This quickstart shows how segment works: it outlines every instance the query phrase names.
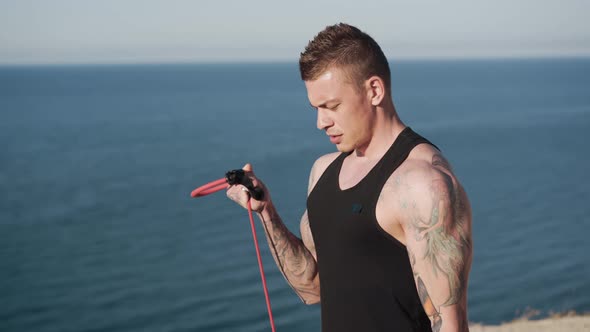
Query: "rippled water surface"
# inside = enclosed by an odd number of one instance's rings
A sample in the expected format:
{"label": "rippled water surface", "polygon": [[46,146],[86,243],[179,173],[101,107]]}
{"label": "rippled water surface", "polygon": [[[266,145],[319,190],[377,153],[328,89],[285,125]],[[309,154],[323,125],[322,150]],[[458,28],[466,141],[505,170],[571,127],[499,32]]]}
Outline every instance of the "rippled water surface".
{"label": "rippled water surface", "polygon": [[[308,172],[315,158],[334,149],[323,134],[315,129],[315,112],[310,108],[295,64],[260,64],[252,65],[192,65],[22,67],[0,67],[0,142],[0,331],[269,331],[266,311],[246,213],[220,194],[195,200],[188,197],[194,187],[222,176],[225,171],[252,162],[258,175],[265,180],[287,225],[298,234],[298,221],[304,209]],[[408,125],[441,147],[469,193],[473,208],[474,256],[469,289],[469,320],[492,324],[512,319],[529,308],[544,311],[590,311],[590,243],[586,238],[590,227],[590,193],[588,145],[590,141],[590,59],[563,59],[553,60],[392,62],[393,95],[400,115]],[[263,253],[278,331],[320,331],[319,306],[303,306],[280,275],[265,245]]]}

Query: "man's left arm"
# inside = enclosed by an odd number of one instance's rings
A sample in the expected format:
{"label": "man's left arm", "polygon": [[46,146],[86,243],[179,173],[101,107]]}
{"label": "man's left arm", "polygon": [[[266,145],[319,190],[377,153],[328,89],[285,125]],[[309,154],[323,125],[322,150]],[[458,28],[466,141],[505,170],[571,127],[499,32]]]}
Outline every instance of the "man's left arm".
{"label": "man's left arm", "polygon": [[452,331],[468,332],[467,307],[467,285],[472,256],[471,223],[471,210],[466,193],[453,174],[441,155],[439,161],[433,160],[432,167],[428,167],[414,183],[407,198],[412,200],[411,208],[402,224],[406,235],[406,244],[419,296],[425,310],[431,321],[433,332]]}

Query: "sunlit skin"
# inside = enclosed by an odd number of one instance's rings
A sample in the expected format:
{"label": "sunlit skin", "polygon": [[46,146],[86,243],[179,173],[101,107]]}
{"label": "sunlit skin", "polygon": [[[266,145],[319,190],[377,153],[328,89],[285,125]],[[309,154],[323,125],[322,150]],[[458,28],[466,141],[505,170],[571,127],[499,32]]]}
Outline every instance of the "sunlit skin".
{"label": "sunlit skin", "polygon": [[326,132],[332,142],[340,152],[355,152],[344,160],[342,168],[340,182],[341,190],[354,186],[381,158],[389,148],[397,136],[405,127],[397,116],[390,94],[382,79],[376,76],[370,77],[360,86],[352,84],[349,77],[343,69],[333,68],[327,70],[315,80],[305,82],[310,103],[317,111],[317,128]]}
{"label": "sunlit skin", "polygon": [[[378,199],[375,215],[381,228],[406,246],[420,299],[435,332],[455,331],[468,331],[467,318],[467,283],[471,262],[471,208],[465,192],[453,173],[450,165],[437,149],[427,144],[420,144],[411,151],[407,158],[393,173],[385,184]],[[379,76],[372,76],[357,84],[351,83],[350,76],[341,68],[329,68],[318,77],[305,83],[310,104],[317,112],[317,128],[325,132],[338,151],[318,158],[311,169],[308,187],[308,196],[326,169],[341,152],[353,152],[344,159],[338,180],[340,188],[344,190],[358,184],[384,155],[405,127],[397,115],[389,90]],[[262,221],[273,258],[287,281],[305,304],[320,303],[320,277],[315,246],[306,210],[300,222],[301,239],[286,228],[273,203],[268,189],[254,174],[248,163],[244,168],[254,184],[265,190],[264,201],[251,200],[252,207]],[[245,208],[250,197],[240,185],[229,187],[226,195]]]}
{"label": "sunlit skin", "polygon": [[349,152],[354,150],[359,157],[380,157],[393,141],[392,135],[402,130],[404,125],[400,122],[392,121],[395,114],[393,104],[390,97],[385,91],[384,82],[378,77],[371,77],[360,88],[352,83],[346,74],[342,69],[334,68],[326,71],[315,80],[305,82],[310,103],[317,111],[317,128],[325,131],[340,152]]}

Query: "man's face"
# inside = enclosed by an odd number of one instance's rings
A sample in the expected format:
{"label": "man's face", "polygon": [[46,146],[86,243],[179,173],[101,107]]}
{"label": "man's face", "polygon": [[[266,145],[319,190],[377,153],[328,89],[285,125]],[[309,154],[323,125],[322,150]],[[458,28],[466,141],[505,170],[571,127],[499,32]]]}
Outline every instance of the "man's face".
{"label": "man's face", "polygon": [[337,68],[328,70],[315,80],[305,82],[310,103],[317,111],[317,128],[325,131],[340,152],[350,152],[368,143],[370,139],[373,116],[372,107],[364,90],[353,85],[347,78],[342,70]]}

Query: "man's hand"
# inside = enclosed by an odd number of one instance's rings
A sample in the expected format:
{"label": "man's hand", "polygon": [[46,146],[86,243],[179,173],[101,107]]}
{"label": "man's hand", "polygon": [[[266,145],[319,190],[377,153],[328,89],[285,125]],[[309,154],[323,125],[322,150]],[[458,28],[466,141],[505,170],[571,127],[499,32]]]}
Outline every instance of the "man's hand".
{"label": "man's hand", "polygon": [[257,187],[262,189],[264,193],[262,200],[257,200],[253,199],[249,193],[247,188],[241,184],[233,185],[229,187],[226,193],[227,197],[234,201],[243,207],[247,209],[247,203],[250,199],[252,211],[259,213],[263,211],[265,207],[269,204],[270,200],[270,195],[264,184],[254,175],[251,164],[247,163],[242,169],[245,173],[245,176],[251,180],[254,187]]}
{"label": "man's hand", "polygon": [[278,214],[273,205],[268,191],[264,184],[254,175],[251,164],[246,164],[242,169],[248,179],[252,182],[253,186],[263,190],[263,197],[261,201],[251,198],[246,187],[240,184],[231,186],[227,191],[227,196],[246,209],[249,199],[253,211],[258,212],[259,217],[262,222],[271,253],[279,269],[289,284],[293,288],[304,303],[311,304],[319,302],[319,279],[315,254],[307,213],[302,217],[301,228],[305,241],[297,237],[289,231]]}

